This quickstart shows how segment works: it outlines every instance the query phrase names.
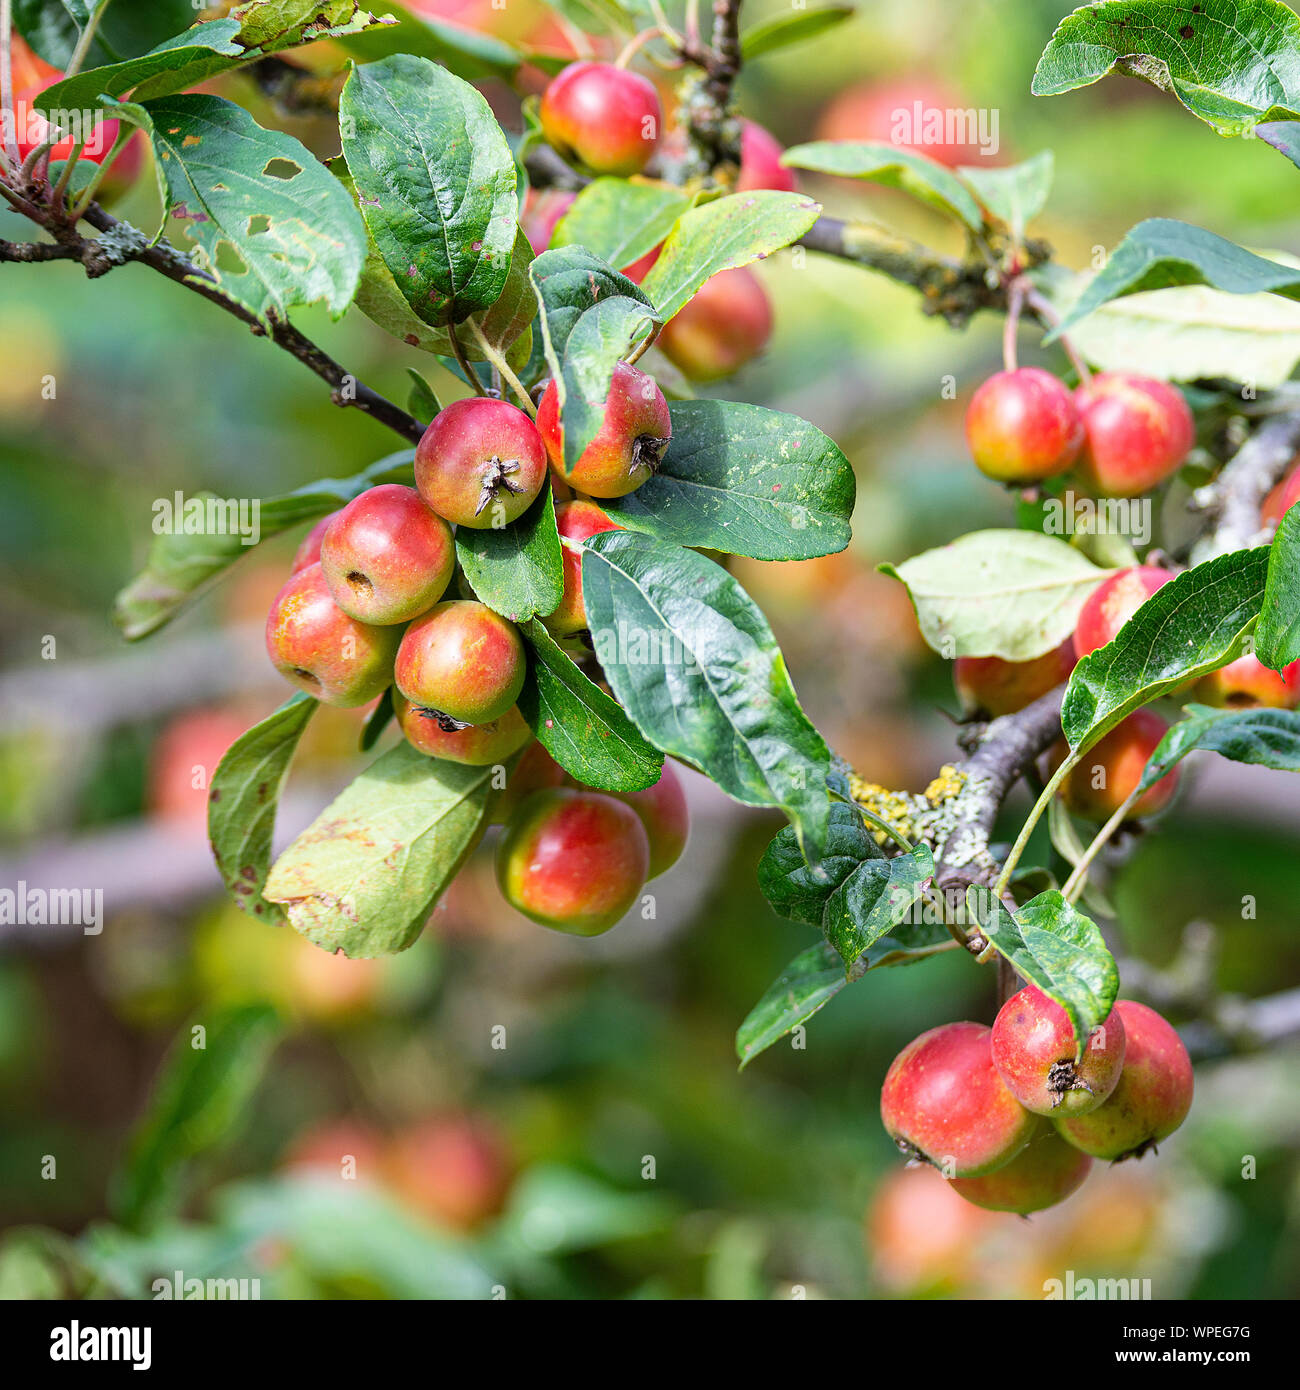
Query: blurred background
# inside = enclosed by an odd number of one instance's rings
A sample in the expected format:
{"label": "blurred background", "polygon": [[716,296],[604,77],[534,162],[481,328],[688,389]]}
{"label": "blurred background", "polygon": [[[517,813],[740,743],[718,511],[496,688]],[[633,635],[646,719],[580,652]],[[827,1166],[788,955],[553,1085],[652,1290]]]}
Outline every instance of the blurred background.
{"label": "blurred background", "polygon": [[[1280,1297],[1300,1292],[1297,1055],[1282,1048],[1205,1063],[1192,1116],[1156,1159],[1101,1169],[1062,1207],[1029,1221],[967,1207],[929,1171],[903,1169],[878,1121],[878,1086],[891,1056],[917,1032],[953,1018],[992,1019],[992,976],[953,956],[869,976],[809,1023],[806,1048],[780,1043],[739,1074],[734,1029],[810,933],[772,915],[754,885],[754,866],[779,821],[732,805],[693,774],[691,847],[659,890],[658,916],[589,941],[549,933],[512,913],[495,892],[488,845],[455,884],[410,952],[383,962],[345,962],[240,914],[224,898],[205,843],[205,780],[231,741],[289,693],[265,660],[261,624],[301,536],[268,541],[160,634],[128,649],[107,619],[113,596],[144,561],[155,499],[207,489],[222,497],[261,497],[360,469],[398,446],[359,412],[334,410],[317,379],[205,303],[135,266],[88,284],[78,268],[6,265],[0,280],[0,466],[2,473],[0,884],[103,889],[103,930],[0,924],[0,1295],[148,1296],[155,1277],[258,1277],[262,1297],[1041,1297],[1046,1278],[1150,1277],[1156,1297]],[[777,256],[756,269],[776,307],[772,347],[717,393],[801,413],[837,439],[859,475],[852,550],[802,565],[736,561],[732,570],[769,615],[809,715],[864,778],[919,790],[954,753],[951,673],[920,641],[903,590],[874,567],[1012,516],[1006,496],[969,466],[960,427],[966,395],[998,362],[999,320],[981,319],[960,335],[921,315],[913,293],[841,262]],[[889,135],[879,113],[912,103],[997,109],[1002,163],[1054,149],[1057,188],[1037,229],[1076,268],[1148,215],[1181,217],[1249,245],[1300,252],[1294,168],[1258,142],[1226,141],[1144,84],[1115,78],[1065,98],[1033,100],[1028,81],[1064,0],[887,0],[823,37],[746,68],[741,103],[783,141]],[[1300,982],[1300,782],[1227,763],[1195,767],[1173,812],[1135,845],[1106,888],[1117,909],[1116,950],[1159,968],[1197,966],[1216,989],[1249,998]],[[307,731],[282,808],[280,838],[300,830],[360,768],[358,713],[323,709]],[[444,400],[456,392],[438,366],[361,318],[300,311],[298,324],[371,386],[405,401],[409,366],[427,372]],[[808,176],[802,185],[838,214],[872,218],[946,251],[961,251],[951,226],[896,192]],[[430,14],[563,53],[565,31],[536,0],[439,0]],[[323,119],[284,115],[243,76],[219,88],[328,156],[338,139]],[[151,229],[155,196],[144,178],[114,210]],[[517,98],[487,87],[504,122],[518,124]],[[783,10],[778,0],[745,0],[749,17]],[[205,1052],[188,1046],[194,1024],[210,1030]],[[311,62],[328,73],[343,57],[323,50]],[[26,233],[0,213],[0,237]]]}

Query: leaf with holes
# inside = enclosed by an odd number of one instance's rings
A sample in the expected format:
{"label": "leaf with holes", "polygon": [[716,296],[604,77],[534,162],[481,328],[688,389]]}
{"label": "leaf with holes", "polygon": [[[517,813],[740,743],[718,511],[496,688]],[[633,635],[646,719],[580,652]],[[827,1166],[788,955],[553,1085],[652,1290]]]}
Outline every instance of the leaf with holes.
{"label": "leaf with holes", "polygon": [[1088,747],[1133,711],[1238,657],[1263,603],[1269,551],[1265,546],[1226,554],[1182,572],[1151,595],[1108,644],[1088,654],[1074,667],[1062,704],[1062,727],[1071,747],[1076,752]]}
{"label": "leaf with holes", "polygon": [[1269,549],[1269,562],[1264,597],[1255,639],[1255,653],[1265,665],[1279,672],[1294,661],[1300,660],[1300,506],[1293,505],[1284,515]]}
{"label": "leaf with holes", "polygon": [[805,858],[815,867],[824,850],[829,821],[829,753],[823,740],[800,707],[779,648],[763,615],[730,574],[703,556],[633,532],[620,530],[596,534],[585,540],[582,570],[584,597],[596,654],[617,699],[650,743],[695,765],[741,804],[777,807],[791,820]]}
{"label": "leaf with holes", "polygon": [[430,758],[404,743],[388,751],[356,778],[282,854],[272,869],[263,892],[269,901],[282,904],[293,928],[323,949],[357,958],[371,958],[404,950],[417,939],[431,910],[480,837],[492,784],[492,766],[471,767]]}
{"label": "leaf with holes", "polygon": [[1039,60],[1031,85],[1034,95],[1053,96],[1091,84],[1114,71],[1137,77],[1173,94],[1191,112],[1225,135],[1243,134],[1261,120],[1300,113],[1300,18],[1279,0],[1202,0],[1198,5],[1154,4],[1149,0],[1104,0],[1082,7],[1063,19]]}
{"label": "leaf with holes", "polygon": [[1038,532],[998,529],[970,533],[945,546],[918,555],[899,565],[882,564],[879,569],[905,584],[926,643],[946,658],[996,656],[1009,661],[1029,661],[1054,649],[1073,633],[1081,607],[1110,571],[1099,568],[1068,543]]}
{"label": "leaf with holes", "polygon": [[522,629],[530,649],[530,679],[519,699],[520,711],[542,744],[565,771],[585,785],[613,792],[633,792],[653,785],[662,773],[663,755],[643,738],[619,704],[591,681],[559,647],[541,622],[535,619]]}
{"label": "leaf with holes", "polygon": [[1114,1004],[1119,985],[1118,969],[1097,925],[1054,890],[1045,891],[1016,910],[1014,917],[988,888],[972,885],[967,892],[967,908],[992,947],[1024,978],[1062,1006],[1070,1019],[1076,1043],[1076,1062],[1081,1059],[1091,1033],[1106,1020]]}
{"label": "leaf with holes", "polygon": [[748,404],[713,400],[675,402],[669,407],[673,434],[659,467],[647,482],[626,497],[602,500],[602,506],[620,524],[684,546],[709,548],[764,560],[806,559],[843,551],[851,539],[850,519],[855,501],[855,478],[851,465],[835,443],[814,426],[798,417]]}
{"label": "leaf with holes", "polygon": [[525,513],[509,526],[481,528],[458,527],[456,535],[457,559],[477,598],[514,622],[524,622],[535,615],[552,613],[563,597],[562,551],[556,524],[551,488],[547,486]]}
{"label": "leaf with holes", "polygon": [[821,211],[819,204],[802,195],[770,190],[735,193],[695,207],[681,215],[664,243],[661,254],[642,282],[642,288],[665,322],[678,312],[707,280],[723,270],[745,266],[795,242],[811,228]]}
{"label": "leaf with holes", "polygon": [[183,221],[198,267],[213,279],[222,292],[267,323],[271,315],[285,320],[290,306],[324,301],[336,318],[343,313],[355,293],[366,251],[362,222],[345,190],[297,139],[261,128],[239,105],[212,96],[180,95],[143,104],[153,122],[154,148],[166,178],[170,210]]}
{"label": "leaf with holes", "polygon": [[[127,640],[136,640],[155,632],[253,546],[246,544],[244,529],[231,522],[230,503],[203,492],[186,498],[186,511],[196,506],[203,520],[194,530],[156,505],[155,510],[155,535],[144,570],[116,595],[112,619]],[[320,479],[288,494],[258,502],[258,540],[265,539],[337,509],[370,487],[388,482],[413,486],[413,450],[402,450],[385,458],[349,479]]]}
{"label": "leaf with holes", "polygon": [[976,230],[982,227],[983,219],[978,205],[966,187],[948,167],[914,151],[886,142],[836,141],[814,142],[789,148],[780,159],[783,165],[821,173],[861,179],[904,191],[913,197]]}
{"label": "leaf with holes", "polygon": [[397,55],[353,69],[344,87],[339,112],[343,149],[367,227],[398,287],[418,317],[435,326],[456,323],[494,304],[506,288],[516,234],[516,177],[512,154],[485,98],[466,82],[423,58]]}

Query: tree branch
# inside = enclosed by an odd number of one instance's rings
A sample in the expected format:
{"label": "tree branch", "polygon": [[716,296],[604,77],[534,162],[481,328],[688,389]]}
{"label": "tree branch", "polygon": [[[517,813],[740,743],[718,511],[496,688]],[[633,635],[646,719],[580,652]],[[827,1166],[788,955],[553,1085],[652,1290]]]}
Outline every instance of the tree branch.
{"label": "tree branch", "polygon": [[1300,411],[1292,410],[1269,416],[1225,465],[1214,480],[1194,493],[1193,506],[1211,521],[1211,528],[1193,548],[1193,563],[1199,563],[1217,555],[1266,543],[1270,533],[1260,523],[1260,508],[1269,491],[1280,480],[1300,449]]}
{"label": "tree branch", "polygon": [[62,260],[79,260],[82,256],[77,248],[52,242],[16,242],[0,239],[0,262],[21,263],[32,263]]}

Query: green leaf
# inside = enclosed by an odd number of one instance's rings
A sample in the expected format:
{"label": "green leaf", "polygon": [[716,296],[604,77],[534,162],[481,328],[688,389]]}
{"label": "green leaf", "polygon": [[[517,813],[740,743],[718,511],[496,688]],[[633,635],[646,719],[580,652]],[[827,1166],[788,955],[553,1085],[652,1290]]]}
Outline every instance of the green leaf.
{"label": "green leaf", "polygon": [[1046,150],[1021,163],[1007,167],[961,166],[957,172],[990,212],[1008,226],[1017,242],[1022,240],[1027,226],[1042,210],[1050,193],[1054,178],[1054,157],[1052,151]]}
{"label": "green leaf", "polygon": [[665,322],[678,312],[708,279],[725,269],[742,267],[798,240],[811,228],[821,211],[819,205],[804,195],[768,190],[731,194],[684,212],[665,241],[662,252],[642,283],[642,288]]}
{"label": "green leaf", "polygon": [[1106,1020],[1116,999],[1119,983],[1117,967],[1097,925],[1053,889],[1040,894],[1012,913],[986,888],[972,884],[967,893],[968,910],[993,948],[1009,961],[1019,975],[1060,1004],[1070,1018],[1076,1042],[1075,1062],[1080,1061],[1092,1032]]}
{"label": "green leaf", "polygon": [[533,354],[539,365],[543,359],[557,383],[557,392],[562,393],[563,358],[569,337],[584,313],[602,301],[616,297],[632,298],[653,311],[653,305],[639,286],[583,247],[573,246],[547,250],[533,262],[529,271],[540,313],[541,339],[534,341]]}
{"label": "green leaf", "polygon": [[742,1069],[758,1055],[815,1014],[848,984],[843,963],[827,943],[819,943],[800,953],[789,963],[746,1017],[736,1034],[736,1051]]}
{"label": "green leaf", "polygon": [[1062,727],[1075,753],[1089,746],[1129,714],[1192,679],[1224,665],[1242,652],[1244,639],[1256,621],[1263,599],[1269,552],[1266,546],[1223,555],[1182,572],[1147,599],[1110,643],[1085,656],[1073,670],[1063,700]]}
{"label": "green leaf", "polygon": [[1300,71],[1295,60],[1300,47],[1300,20],[1289,7],[1274,0],[1204,0],[1198,5],[1154,4],[1149,0],[1102,0],[1077,10],[1062,21],[1039,61],[1031,86],[1034,95],[1055,95],[1091,84],[1113,71],[1135,76],[1172,93],[1187,109],[1225,135],[1241,134],[1265,118],[1300,112]]}
{"label": "green leaf", "polygon": [[741,36],[741,49],[744,60],[749,61],[764,55],[816,37],[837,26],[855,13],[854,7],[845,5],[834,5],[815,9],[804,9],[785,14],[778,14],[748,28]]}
{"label": "green leaf", "polygon": [[358,744],[358,750],[363,753],[371,751],[393,718],[395,713],[393,703],[393,686],[384,690],[374,708],[367,717]]}
{"label": "green leaf", "polygon": [[1255,653],[1265,665],[1278,672],[1300,657],[1300,506],[1292,506],[1284,515],[1270,546],[1266,585],[1255,641]]}
{"label": "green leaf", "polygon": [[553,612],[563,598],[563,572],[561,543],[557,532],[551,488],[547,485],[529,509],[512,524],[503,528],[456,528],[457,558],[477,598],[515,623]]}
{"label": "green leaf", "polygon": [[579,245],[613,267],[628,267],[664,240],[679,217],[691,207],[691,199],[672,186],[603,176],[585,186],[553,230],[552,247]]}
{"label": "green leaf", "polygon": [[530,678],[519,698],[520,710],[532,730],[557,763],[581,783],[604,791],[633,792],[653,785],[661,776],[664,754],[646,742],[618,703],[592,682],[558,646],[542,623],[534,619],[522,629],[530,648]]}
{"label": "green leaf", "polygon": [[185,1166],[194,1158],[232,1140],[282,1030],[273,1010],[264,1005],[243,1005],[200,1017],[178,1035],[155,1086],[148,1110],[133,1135],[124,1164],[111,1186],[111,1209],[116,1220],[130,1228],[147,1227],[177,1203]]}
{"label": "green leaf", "polygon": [[1227,710],[1192,704],[1187,707],[1188,717],[1171,726],[1153,752],[1143,772],[1138,790],[1148,789],[1191,752],[1201,750],[1212,751],[1235,762],[1265,766],[1275,770],[1300,771],[1300,710],[1261,708]]}
{"label": "green leaf", "polygon": [[466,81],[475,82],[490,78],[513,82],[525,55],[501,38],[456,24],[445,23],[429,15],[413,13],[408,6],[385,3],[381,9],[398,21],[396,25],[373,29],[339,40],[343,50],[360,63],[371,63],[398,53],[412,54],[439,64]]}
{"label": "green leaf", "polygon": [[286,320],[290,306],[324,301],[336,317],[344,313],[356,290],[366,250],[362,224],[347,193],[306,148],[290,136],[261,128],[242,107],[213,96],[179,95],[143,104],[154,124],[152,139],[168,187],[168,207],[181,217],[198,266],[215,280],[222,292],[268,323],[271,316]]}
{"label": "green leaf", "polygon": [[283,904],[292,927],[320,947],[352,957],[370,958],[405,950],[417,939],[433,906],[454,877],[480,835],[491,790],[492,766],[473,767],[432,759],[404,743],[388,751],[356,778],[286,850],[273,866],[264,891],[267,900]]}
{"label": "green leaf", "polygon": [[[185,520],[175,518],[171,498],[155,503],[154,536],[145,569],[115,597],[113,621],[127,640],[137,640],[157,630],[250,548],[237,526],[209,526],[210,521],[226,521],[231,504],[201,492],[185,498],[184,518],[197,506],[207,514],[194,530],[184,530]],[[383,483],[413,484],[413,449],[391,454],[350,479],[321,479],[291,493],[258,502],[258,541],[265,539],[337,509],[368,488]]]}
{"label": "green leaf", "polygon": [[419,421],[428,422],[440,411],[441,406],[432,388],[424,376],[412,368],[407,368],[407,374],[411,381],[411,385],[407,403],[408,412]]}
{"label": "green leaf", "polygon": [[1300,270],[1250,253],[1234,243],[1201,228],[1172,219],[1156,218],[1137,224],[1110,255],[1105,267],[1088,285],[1069,314],[1043,341],[1052,341],[1102,305],[1131,294],[1177,286],[1205,284],[1233,294],[1273,293],[1300,300]]}
{"label": "green leaf", "polygon": [[897,566],[882,564],[879,569],[906,585],[925,641],[945,658],[997,656],[1009,661],[1027,661],[1050,652],[1073,633],[1079,613],[1090,594],[1111,572],[1098,568],[1068,543],[1038,532],[997,528],[968,534],[949,544],[914,557]]}
{"label": "green leaf", "polygon": [[757,878],[760,889],[775,912],[786,919],[822,928],[829,897],[866,861],[884,861],[883,852],[867,829],[857,806],[833,799],[831,806],[825,848],[820,864],[820,876],[810,870],[800,849],[797,836],[791,827],[783,827],[769,844],[758,865]]}
{"label": "green leaf", "polygon": [[[1234,294],[1198,285],[1135,293],[1105,304],[1071,326],[1070,340],[1086,360],[1102,371],[1131,371],[1171,381],[1188,382],[1206,377],[1249,382],[1258,389],[1272,389],[1288,379],[1300,361],[1300,303],[1270,293]],[[1092,280],[1092,275],[1076,275],[1056,265],[1041,267],[1032,278],[1062,317],[1068,317]]]}
{"label": "green leaf", "polygon": [[858,178],[901,190],[977,231],[984,225],[980,208],[964,184],[948,167],[907,148],[885,142],[817,141],[787,149],[780,162],[784,165],[827,174]]}
{"label": "green leaf", "polygon": [[846,968],[851,967],[866,950],[894,930],[911,911],[925,884],[934,874],[933,858],[928,846],[920,845],[914,851],[886,859],[866,860],[832,892],[824,906],[823,929],[827,939],[841,957]]}
{"label": "green leaf", "polygon": [[619,524],[683,546],[704,547],[765,560],[806,559],[842,551],[851,539],[850,519],[855,501],[855,477],[850,464],[833,440],[801,418],[748,404],[699,399],[671,404],[672,437],[658,469],[646,483],[626,497],[602,500],[602,506]]}
{"label": "green leaf", "polygon": [[421,57],[397,55],[352,70],[340,99],[340,130],[347,164],[356,187],[363,216],[378,249],[402,294],[420,319],[435,326],[457,322],[496,303],[506,286],[516,234],[516,173],[509,147],[485,99],[468,83]]}
{"label": "green leaf", "polygon": [[197,14],[191,0],[151,0],[146,4],[109,4],[104,0],[91,4],[83,0],[14,0],[12,7],[14,27],[39,56],[62,72],[68,67],[89,14],[97,8],[101,16],[83,63],[83,69],[99,68],[149,51],[193,24]]}
{"label": "green leaf", "polygon": [[284,705],[239,737],[224,754],[213,775],[208,796],[208,833],[217,867],[233,901],[245,912],[281,925],[285,920],[282,910],[262,896],[271,863],[272,842],[279,799],[299,740],[318,706],[316,700],[297,692]]}
{"label": "green leaf", "polygon": [[584,544],[582,571],[584,597],[597,657],[619,702],[651,744],[698,767],[741,804],[778,807],[792,821],[806,860],[815,865],[824,848],[829,819],[829,754],[822,738],[800,708],[782,656],[763,615],[727,571],[700,555],[627,530],[592,535]]}

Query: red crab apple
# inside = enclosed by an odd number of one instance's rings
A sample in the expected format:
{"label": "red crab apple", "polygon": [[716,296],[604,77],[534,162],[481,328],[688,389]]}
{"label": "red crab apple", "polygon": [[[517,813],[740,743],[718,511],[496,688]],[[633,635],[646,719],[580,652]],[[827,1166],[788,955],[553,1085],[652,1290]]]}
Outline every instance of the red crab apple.
{"label": "red crab apple", "polygon": [[319,562],[321,546],[325,532],[335,517],[339,516],[339,510],[328,514],[315,523],[304,538],[294,556],[290,573],[296,573],[312,564]]}
{"label": "red crab apple", "polygon": [[884,1176],[867,1212],[864,1232],[875,1278],[894,1292],[951,1292],[961,1287],[973,1272],[978,1244],[998,1222],[996,1218],[959,1199],[939,1172],[932,1167],[918,1164],[893,1169]]}
{"label": "red crab apple", "polygon": [[1175,1131],[1185,1119],[1192,1102],[1194,1082],[1190,1058],[1178,1034],[1166,1020],[1153,1009],[1132,1001],[1120,1001],[1114,1009],[1123,1019],[1126,1037],[1125,1059],[1118,1085],[1104,1104],[1085,1115],[1056,1120],[1060,1135],[1076,1148],[1096,1158],[1111,1160],[1139,1157]]}
{"label": "red crab apple", "polygon": [[964,713],[968,716],[981,715],[995,717],[1015,712],[1052,690],[1068,678],[1076,662],[1072,642],[1068,639],[1058,647],[1040,657],[1020,662],[1011,662],[998,657],[960,657],[955,660],[953,672],[954,685]]}
{"label": "red crab apple", "polygon": [[950,131],[950,114],[964,112],[969,103],[931,78],[909,78],[904,80],[855,84],[838,93],[826,107],[817,124],[816,135],[819,140],[869,141],[887,143],[913,150],[948,166],[989,162],[982,154],[979,146],[948,138],[957,135],[955,125]]}
{"label": "red crab apple", "polygon": [[[564,590],[560,605],[543,620],[547,628],[558,635],[567,636],[585,630],[588,625],[583,597],[581,572],[582,550],[563,547],[562,552]],[[560,503],[555,507],[557,527],[561,538],[579,542],[594,534],[620,528],[594,503],[582,499]]]}
{"label": "red crab apple", "polygon": [[459,724],[488,724],[502,718],[515,703],[524,683],[526,661],[522,639],[516,626],[483,604],[472,600],[451,600],[440,603],[408,626],[400,642],[393,675],[399,691],[410,703],[443,716],[444,727]]}
{"label": "red crab apple", "polygon": [[1129,373],[1101,372],[1077,388],[1075,395],[1086,435],[1079,463],[1079,475],[1101,495],[1112,497],[1137,496],[1154,488],[1179,468],[1195,442],[1195,427],[1190,410],[1180,391],[1165,382]]}
{"label": "red crab apple", "polygon": [[435,758],[473,766],[486,766],[501,763],[525,746],[534,735],[515,705],[491,723],[467,724],[458,728],[447,728],[436,712],[430,712],[412,704],[395,691],[393,698],[395,718],[406,740],[419,751]]}
{"label": "red crab apple", "polygon": [[735,191],[740,192],[766,189],[791,192],[795,191],[795,171],[781,165],[780,161],[785,149],[768,130],[754,122],[746,119],[741,121],[740,166]]}
{"label": "red crab apple", "polygon": [[684,850],[689,836],[689,811],[680,778],[670,762],[665,761],[660,777],[653,785],[640,791],[615,794],[636,812],[647,833],[650,850],[648,879],[653,879],[675,864]]}
{"label": "red crab apple", "polygon": [[1300,659],[1285,667],[1281,673],[1264,666],[1254,654],[1249,653],[1198,679],[1193,688],[1193,698],[1203,703],[1220,708],[1270,708],[1293,709],[1300,703]]}
{"label": "red crab apple", "polygon": [[1050,1129],[1034,1137],[1025,1148],[1008,1163],[993,1173],[973,1178],[957,1178],[951,1181],[952,1189],[969,1202],[986,1209],[1027,1215],[1058,1204],[1076,1191],[1086,1178],[1092,1166],[1091,1157],[1066,1143]]}
{"label": "red crab apple", "polygon": [[1083,441],[1083,428],[1073,396],[1059,379],[1039,367],[1025,367],[994,374],[978,387],[969,404],[965,419],[966,438],[975,462],[982,472],[999,482],[1021,485],[1038,482],[1066,471],[1075,461]]}
{"label": "red crab apple", "polygon": [[644,825],[631,807],[612,797],[596,792],[560,788],[535,792],[520,805],[508,823],[499,844],[496,861],[498,883],[507,902],[535,922],[573,935],[593,936],[608,930],[632,908],[648,874],[650,850]]}
{"label": "red crab apple", "polygon": [[627,176],[641,172],[654,152],[661,132],[663,117],[658,92],[648,78],[611,64],[585,61],[568,65],[551,82],[543,95],[539,113],[543,136],[562,156],[596,174]]}
{"label": "red crab apple", "polygon": [[556,382],[548,384],[539,406],[537,421],[554,474],[574,490],[599,498],[619,497],[635,491],[650,477],[658,465],[672,432],[667,402],[652,377],[621,361],[613,372],[602,424],[571,470],[566,472]]}
{"label": "red crab apple", "polygon": [[351,618],[335,605],[319,562],[295,573],[276,597],[266,621],[266,645],[273,664],[288,680],[324,703],[345,708],[360,706],[377,697],[392,682],[394,663],[402,633],[399,628],[370,625]]}
{"label": "red crab apple", "polygon": [[1286,512],[1300,500],[1300,467],[1296,467],[1270,491],[1261,508],[1261,524],[1278,526]]}
{"label": "red crab apple", "polygon": [[393,483],[369,488],[346,505],[329,526],[321,542],[321,568],[337,606],[354,619],[376,625],[404,624],[427,610],[443,596],[455,568],[455,543],[447,521],[426,506],[415,489]]}
{"label": "red crab apple", "polygon": [[663,328],[655,344],[692,381],[709,382],[732,374],[766,348],[774,326],[771,304],[762,284],[748,267],[722,271],[711,277]]}
{"label": "red crab apple", "polygon": [[993,1061],[1007,1087],[1020,1103],[1035,1113],[1060,1117],[1083,1114],[1098,1107],[1115,1090],[1126,1053],[1123,1020],[1115,1010],[1089,1035],[1081,1061],[1075,1063],[1076,1042],[1070,1020],[1062,1006],[1031,984],[1018,992],[1002,1006],[992,1027],[991,1045]]}
{"label": "red crab apple", "polygon": [[1041,1120],[1021,1106],[1004,1084],[992,1060],[989,1028],[971,1021],[946,1024],[923,1033],[901,1051],[890,1066],[882,1087],[881,1112],[885,1129],[903,1152],[926,1159],[948,1175],[970,1177],[990,1173],[1012,1159],[1038,1130]]}
{"label": "red crab apple", "polygon": [[476,1228],[501,1210],[512,1180],[510,1156],[501,1135],[480,1116],[447,1115],[420,1122],[396,1136],[384,1158],[384,1171],[390,1186],[406,1203],[438,1224],[463,1232]]}
{"label": "red crab apple", "polygon": [[1174,577],[1170,572],[1151,566],[1133,566],[1109,577],[1096,588],[1080,610],[1073,639],[1074,650],[1080,659],[1113,640],[1123,626],[1152,594]]}
{"label": "red crab apple", "polygon": [[473,397],[450,404],[437,414],[424,433],[416,449],[415,477],[420,496],[435,513],[458,525],[478,529],[503,528],[522,514],[535,500],[546,478],[546,451],[537,427],[525,413],[506,401],[485,397]]}
{"label": "red crab apple", "polygon": [[[1168,727],[1164,720],[1147,709],[1138,709],[1121,722],[1084,754],[1082,760],[1066,775],[1059,792],[1068,809],[1089,820],[1103,822],[1109,819],[1137,786],[1146,764]],[[1176,767],[1150,787],[1130,809],[1125,819],[1136,819],[1155,814],[1169,804],[1177,787],[1179,771]],[[1064,756],[1064,745],[1058,745],[1054,759],[1058,767]]]}
{"label": "red crab apple", "polygon": [[521,224],[535,256],[540,256],[549,246],[556,225],[572,205],[577,195],[572,192],[554,189],[536,189],[530,188],[525,198]]}

